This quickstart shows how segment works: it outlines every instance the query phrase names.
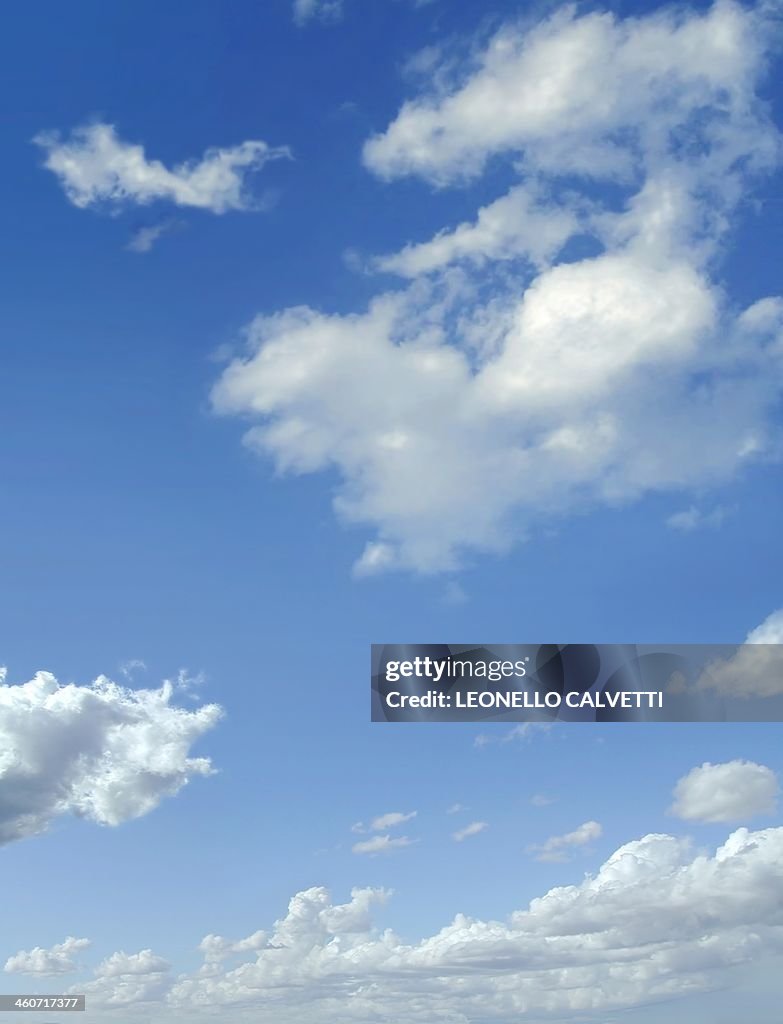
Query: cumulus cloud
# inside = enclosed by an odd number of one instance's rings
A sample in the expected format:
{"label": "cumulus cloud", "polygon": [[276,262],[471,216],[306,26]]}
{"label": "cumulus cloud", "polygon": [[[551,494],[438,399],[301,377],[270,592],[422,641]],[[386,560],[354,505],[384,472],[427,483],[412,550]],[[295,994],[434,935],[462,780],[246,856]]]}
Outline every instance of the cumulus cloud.
{"label": "cumulus cloud", "polygon": [[783,927],[777,894],[783,885],[783,828],[752,832],[741,828],[713,852],[694,853],[686,840],[652,834],[619,847],[595,874],[574,885],[558,886],[502,920],[484,920],[460,914],[433,935],[412,942],[374,925],[371,911],[389,897],[385,890],[354,889],[347,904],[335,904],[326,888],[316,887],[297,893],[285,914],[268,931],[268,941],[240,954],[242,962],[214,960],[207,943],[203,966],[174,978],[161,961],[148,966],[161,968],[148,975],[129,972],[114,974],[104,966],[88,998],[94,1008],[126,1001],[135,983],[140,994],[140,1015],[191,1021],[203,1013],[244,1021],[307,1024],[329,1019],[363,1022],[392,1020],[396,1023],[500,1021],[599,1016],[723,986],[728,967],[756,963],[761,952],[783,951]]}
{"label": "cumulus cloud", "polygon": [[79,991],[87,996],[87,1001],[107,1008],[137,1006],[160,1001],[171,988],[170,964],[150,949],[144,949],[137,953],[116,952],[104,960],[97,968],[93,980],[79,985]]}
{"label": "cumulus cloud", "polygon": [[[435,572],[458,568],[469,552],[501,553],[552,518],[598,504],[616,504],[659,490],[681,491],[728,481],[750,462],[771,456],[780,442],[773,411],[781,390],[783,301],[768,297],[737,313],[714,272],[738,203],[779,160],[780,137],[755,93],[767,62],[764,14],[725,0],[706,11],[668,11],[627,19],[566,9],[533,27],[507,26],[451,81],[405,103],[394,121],[365,147],[366,166],[385,179],[413,173],[439,185],[479,174],[490,157],[507,160],[522,180],[463,224],[383,257],[376,265],[407,278],[406,284],[376,296],[363,311],[339,316],[301,306],[256,318],[246,331],[246,349],[228,364],[213,390],[214,409],[250,420],[245,443],[287,473],[339,472],[334,508],[341,521],[373,532],[354,568],[361,575],[396,569]],[[568,258],[568,242],[583,235],[595,255]]]}
{"label": "cumulus cloud", "polygon": [[727,659],[717,659],[709,664],[696,682],[697,689],[714,691],[731,698],[763,698],[780,696],[783,692],[783,608],[771,613],[764,622],[749,633],[743,646],[738,647],[735,654]]}
{"label": "cumulus cloud", "polygon": [[342,0],[294,0],[293,11],[294,20],[296,24],[302,26],[314,20],[327,21],[338,21],[343,15],[343,5]]}
{"label": "cumulus cloud", "polygon": [[[660,134],[692,119],[693,112],[718,109],[729,114],[749,99],[761,41],[759,24],[736,4],[720,1],[706,14],[667,12],[620,20],[608,13],[588,13],[580,18],[570,4],[532,29],[510,25],[499,32],[476,57],[472,69],[458,69],[450,88],[407,101],[387,129],[366,142],[364,160],[375,173],[388,178],[415,173],[438,183],[479,175],[490,157],[509,152],[520,154],[527,165],[558,173],[583,173],[623,180],[635,172],[644,148],[660,148]],[[630,147],[623,136],[630,131],[637,143]]]}
{"label": "cumulus cloud", "polygon": [[714,764],[707,762],[693,769],[678,781],[674,793],[674,801],[671,812],[683,819],[705,822],[737,822],[746,821],[758,815],[775,813],[780,787],[775,773],[767,767],[750,761],[735,760],[726,763]]}
{"label": "cumulus cloud", "polygon": [[0,844],[43,832],[58,817],[71,814],[105,825],[116,825],[152,811],[167,796],[175,794],[194,777],[208,775],[213,771],[209,758],[189,756],[192,747],[221,718],[221,709],[212,703],[190,711],[173,704],[175,685],[166,681],[159,690],[132,690],[99,676],[91,685],[60,684],[51,673],[40,672],[26,684],[6,685],[4,671],[0,676]]}
{"label": "cumulus cloud", "polygon": [[248,190],[247,179],[250,174],[260,171],[268,161],[290,156],[287,147],[271,147],[263,141],[246,141],[235,147],[208,149],[200,160],[187,161],[170,169],[158,160],[148,160],[143,146],[121,141],[113,125],[96,123],[76,128],[66,140],[54,132],[42,132],[34,140],[45,152],[44,165],[58,177],[69,200],[80,209],[103,203],[119,206],[126,204],[146,204],[163,200],[182,206],[200,208],[219,214],[232,210],[250,210],[258,205]]}
{"label": "cumulus cloud", "polygon": [[461,842],[484,831],[489,827],[487,822],[477,821],[469,824],[463,828],[452,833],[452,839],[456,842]]}
{"label": "cumulus cloud", "polygon": [[386,853],[412,845],[415,841],[407,836],[393,837],[388,834],[374,836],[370,839],[357,842],[352,847],[352,851],[356,854],[371,854]]}
{"label": "cumulus cloud", "polygon": [[49,949],[37,947],[29,951],[20,951],[6,960],[4,972],[45,976],[69,973],[77,970],[76,956],[91,945],[90,939],[69,937],[61,943],[55,945]]}
{"label": "cumulus cloud", "polygon": [[571,852],[576,848],[585,846],[600,837],[602,833],[602,827],[597,821],[587,821],[571,832],[563,835],[549,837],[542,845],[533,845],[528,848],[529,852],[535,853],[537,860],[545,862],[564,862],[568,860]]}

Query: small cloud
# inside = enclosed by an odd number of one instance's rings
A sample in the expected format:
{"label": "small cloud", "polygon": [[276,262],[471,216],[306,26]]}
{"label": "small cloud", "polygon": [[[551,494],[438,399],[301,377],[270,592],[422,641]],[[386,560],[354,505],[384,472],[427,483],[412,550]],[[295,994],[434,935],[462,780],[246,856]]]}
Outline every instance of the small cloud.
{"label": "small cloud", "polygon": [[[122,141],[111,124],[93,123],[78,127],[65,140],[56,132],[42,132],[32,140],[45,151],[44,166],[57,176],[70,202],[79,208],[106,205],[119,209],[130,204],[143,205],[165,200],[181,207],[193,207],[221,214],[231,210],[255,210],[263,207],[248,191],[248,179],[272,160],[292,158],[288,147],[273,147],[261,140],[247,140],[236,146],[223,149],[209,148],[199,160],[189,160],[169,169],[160,160],[147,158],[143,145]],[[137,239],[137,251],[144,252],[153,244],[157,236],[152,228]]]}
{"label": "small cloud", "polygon": [[446,814],[451,815],[461,812],[459,811],[467,810],[465,806],[459,803],[453,803],[448,809],[447,807]]}
{"label": "small cloud", "polygon": [[343,11],[343,5],[342,0],[294,0],[293,9],[294,22],[299,26],[303,26],[315,20],[326,23],[339,21],[342,17]]}
{"label": "small cloud", "polygon": [[476,835],[482,832],[488,828],[488,823],[481,821],[476,821],[453,833],[451,838],[456,842],[461,842],[468,838]]}
{"label": "small cloud", "polygon": [[372,855],[382,853],[386,853],[412,845],[415,841],[406,836],[396,837],[392,837],[387,834],[374,836],[370,839],[358,842],[352,847],[352,851],[356,854],[368,854]]}
{"label": "small cloud", "polygon": [[370,822],[370,830],[375,831],[386,831],[410,820],[417,816],[417,811],[407,813],[399,812],[390,812],[377,817]]}
{"label": "small cloud", "polygon": [[716,529],[720,527],[732,511],[722,506],[716,506],[713,510],[703,511],[692,505],[688,508],[670,516],[666,521],[667,527],[683,532],[691,532],[701,529]]}
{"label": "small cloud", "polygon": [[543,794],[536,794],[531,797],[530,804],[536,807],[543,807],[548,806],[555,802],[553,798]]}
{"label": "small cloud", "polygon": [[585,846],[602,835],[602,827],[597,821],[587,821],[571,832],[563,835],[550,837],[542,845],[532,845],[528,847],[528,852],[535,853],[537,860],[544,862],[566,862],[569,858],[569,852],[576,848]]}
{"label": "small cloud", "polygon": [[548,722],[525,722],[516,725],[506,732],[496,735],[482,733],[475,737],[474,746],[480,749],[490,744],[497,743],[505,744],[520,740],[528,741],[537,733],[550,731],[552,725]]}
{"label": "small cloud", "polygon": [[703,822],[742,822],[758,815],[774,813],[780,788],[776,775],[770,768],[750,761],[734,760],[726,763],[717,764],[705,763],[693,769],[677,782],[674,793],[674,802],[669,812],[682,819]]}
{"label": "small cloud", "polygon": [[146,663],[140,659],[130,659],[120,665],[120,672],[126,679],[131,680],[136,673],[147,671]]}
{"label": "small cloud", "polygon": [[458,606],[466,603],[468,598],[466,593],[459,583],[451,580],[445,587],[443,595],[443,603],[450,606]]}

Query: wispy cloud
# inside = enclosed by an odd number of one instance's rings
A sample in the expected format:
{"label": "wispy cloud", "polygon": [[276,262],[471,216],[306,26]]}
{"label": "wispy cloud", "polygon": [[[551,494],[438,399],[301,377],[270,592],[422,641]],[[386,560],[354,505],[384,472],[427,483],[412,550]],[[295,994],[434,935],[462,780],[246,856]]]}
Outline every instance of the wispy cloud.
{"label": "wispy cloud", "polygon": [[476,821],[453,833],[451,838],[456,842],[461,842],[484,831],[489,827],[487,822],[480,821]]}
{"label": "wispy cloud", "polygon": [[416,841],[406,836],[393,837],[388,834],[374,836],[370,839],[357,842],[353,845],[352,850],[355,854],[371,854],[386,853],[413,845]]}
{"label": "wispy cloud", "polygon": [[573,831],[563,835],[549,837],[542,845],[530,845],[527,851],[535,854],[537,860],[547,862],[564,862],[568,860],[571,852],[576,848],[583,847],[600,837],[602,833],[602,827],[597,821],[587,821]]}
{"label": "wispy cloud", "polygon": [[303,26],[313,21],[334,22],[341,20],[343,13],[343,0],[294,0],[293,9],[294,20],[297,25]]}
{"label": "wispy cloud", "polygon": [[692,504],[686,509],[673,514],[667,518],[666,525],[672,529],[684,532],[691,532],[701,529],[710,528],[715,529],[720,527],[731,514],[731,510],[721,506],[716,506],[709,510],[703,510]]}

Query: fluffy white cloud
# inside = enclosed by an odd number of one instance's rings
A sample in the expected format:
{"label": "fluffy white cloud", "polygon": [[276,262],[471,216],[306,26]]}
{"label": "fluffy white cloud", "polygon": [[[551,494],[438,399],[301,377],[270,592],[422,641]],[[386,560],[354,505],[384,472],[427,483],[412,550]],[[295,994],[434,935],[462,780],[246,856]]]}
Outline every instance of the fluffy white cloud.
{"label": "fluffy white cloud", "polygon": [[45,976],[63,974],[75,971],[77,967],[74,957],[89,947],[91,943],[89,939],[69,937],[49,949],[37,947],[29,951],[20,951],[6,960],[4,971],[10,973],[20,973]]}
{"label": "fluffy white cloud", "polygon": [[438,270],[460,260],[482,264],[488,260],[510,260],[522,257],[539,266],[547,264],[571,236],[578,232],[580,223],[576,212],[567,205],[560,207],[535,195],[529,187],[517,186],[504,196],[480,210],[474,223],[463,223],[451,231],[445,230],[428,242],[407,245],[401,252],[376,260],[377,269],[412,278]]}
{"label": "fluffy white cloud", "polygon": [[674,793],[674,802],[671,809],[674,814],[683,819],[707,822],[737,822],[746,821],[758,815],[774,813],[780,787],[774,772],[767,767],[750,761],[735,760],[730,762],[718,764],[705,763],[693,769],[678,781]]}
{"label": "fluffy white cloud", "polygon": [[[783,301],[767,297],[738,314],[711,275],[737,203],[778,157],[779,136],[753,93],[765,66],[763,14],[725,0],[706,12],[666,13],[622,21],[610,15],[558,13],[530,31],[512,25],[493,39],[456,85],[406,104],[388,130],[367,145],[367,166],[386,176],[415,172],[438,182],[481,169],[489,155],[506,154],[525,181],[479,213],[475,220],[383,259],[380,265],[412,279],[404,288],[377,296],[363,313],[335,316],[304,307],[258,317],[247,330],[246,349],[226,367],[212,394],[216,411],[252,420],[245,442],[291,474],[337,468],[341,481],[333,504],[341,520],[375,530],[355,566],[361,575],[396,568],[433,572],[456,568],[469,551],[502,552],[545,520],[596,504],[624,502],[654,490],[682,490],[728,480],[747,463],[773,454],[780,440],[773,413],[783,381]],[[575,232],[589,236],[597,255],[553,263],[563,242]],[[616,178],[611,193],[595,185],[602,176]]]}
{"label": "fluffy white cloud", "polygon": [[[783,828],[754,832],[740,829],[713,853],[691,851],[687,841],[664,835],[649,835],[620,847],[595,874],[574,885],[555,887],[503,921],[486,921],[461,914],[435,934],[413,943],[374,926],[369,911],[389,896],[384,890],[354,889],[349,903],[334,905],[327,890],[317,887],[300,892],[291,900],[286,914],[269,929],[267,942],[247,948],[240,964],[213,958],[207,942],[204,966],[175,978],[162,969],[150,974],[117,973],[116,978],[105,966],[89,994],[91,1007],[125,1002],[134,982],[141,994],[140,1016],[191,1021],[205,1013],[242,1021],[307,1024],[324,1019],[390,1021],[400,1024],[556,1019],[599,1016],[722,986],[729,967],[756,962],[761,954],[783,953],[783,926],[778,895],[783,887]],[[148,1002],[157,983],[154,1007]]]}
{"label": "fluffy white cloud", "polygon": [[291,155],[286,147],[271,147],[263,141],[246,141],[232,148],[214,148],[207,150],[200,160],[186,162],[169,169],[161,161],[148,159],[142,146],[121,141],[112,125],[97,123],[76,128],[68,139],[62,139],[58,133],[41,133],[34,140],[45,152],[45,166],[58,176],[70,202],[81,208],[100,203],[122,204],[127,203],[147,204],[159,200],[166,200],[178,205],[205,209],[219,214],[231,210],[253,209],[256,204],[247,189],[246,176],[260,170],[269,161]]}
{"label": "fluffy white cloud", "polygon": [[304,25],[313,20],[330,21],[339,20],[343,12],[343,5],[342,0],[294,0],[293,9],[294,22],[299,25]]}
{"label": "fluffy white cloud", "polygon": [[764,622],[749,633],[743,646],[738,647],[734,655],[726,659],[718,659],[709,664],[696,684],[698,689],[715,691],[729,698],[760,698],[780,696],[783,692],[783,608],[771,613]]}
{"label": "fluffy white cloud", "polygon": [[106,825],[115,825],[151,811],[167,796],[175,794],[193,777],[213,772],[209,758],[189,756],[192,745],[218,722],[222,712],[218,705],[205,705],[191,711],[178,707],[172,701],[176,686],[168,681],[158,690],[131,690],[102,677],[88,686],[60,685],[50,673],[40,672],[26,684],[6,685],[4,670],[0,675],[0,844],[43,832],[56,817],[70,813]]}
{"label": "fluffy white cloud", "polygon": [[156,1002],[165,997],[171,986],[170,964],[150,949],[145,949],[133,954],[118,952],[105,959],[96,969],[94,980],[77,986],[80,993],[86,994],[88,1003],[94,1002],[103,1007],[125,1007]]}
{"label": "fluffy white cloud", "polygon": [[536,859],[545,862],[564,862],[568,860],[570,852],[575,848],[585,846],[601,836],[603,827],[597,822],[589,821],[584,823],[570,833],[550,837],[542,845],[532,845],[528,849],[536,854]]}
{"label": "fluffy white cloud", "polygon": [[712,127],[716,136],[722,135],[726,118],[753,104],[752,88],[763,43],[760,24],[736,3],[718,2],[705,14],[667,10],[639,18],[618,19],[609,13],[589,13],[579,18],[570,4],[533,29],[511,25],[499,32],[450,86],[435,94],[407,101],[386,131],[367,141],[364,152],[365,164],[384,178],[416,173],[439,183],[480,173],[490,156],[509,152],[523,156],[526,167],[552,172],[628,179],[648,152],[662,154],[668,147],[665,133],[685,124],[697,128],[695,113],[717,119]]}
{"label": "fluffy white cloud", "polygon": [[406,836],[393,837],[388,834],[374,836],[370,839],[357,842],[352,847],[352,851],[357,854],[371,854],[386,853],[412,845],[415,841]]}
{"label": "fluffy white cloud", "polygon": [[452,839],[456,842],[461,842],[484,831],[489,827],[487,822],[477,821],[469,824],[463,828],[452,833]]}

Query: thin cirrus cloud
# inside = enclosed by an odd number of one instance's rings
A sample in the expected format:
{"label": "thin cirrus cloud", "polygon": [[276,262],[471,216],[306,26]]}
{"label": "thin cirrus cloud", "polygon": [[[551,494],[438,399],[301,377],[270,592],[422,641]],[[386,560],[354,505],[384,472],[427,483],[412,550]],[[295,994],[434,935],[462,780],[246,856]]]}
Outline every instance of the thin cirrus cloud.
{"label": "thin cirrus cloud", "polygon": [[8,958],[4,967],[5,973],[17,973],[42,976],[50,976],[71,973],[78,969],[78,964],[74,958],[91,946],[90,939],[70,937],[50,948],[36,947],[28,951],[20,951]]}
{"label": "thin cirrus cloud", "polygon": [[295,24],[302,26],[314,21],[329,22],[339,21],[343,15],[343,0],[294,0],[293,7],[293,16]]}
{"label": "thin cirrus cloud", "polygon": [[720,505],[710,510],[703,510],[692,504],[687,508],[673,514],[667,518],[666,525],[672,529],[687,533],[702,529],[717,529],[723,524],[729,514],[729,510]]}
{"label": "thin cirrus cloud", "polygon": [[[375,926],[373,913],[391,897],[386,889],[354,888],[347,903],[335,903],[327,889],[318,886],[296,893],[284,914],[268,929],[237,941],[211,935],[201,945],[205,964],[182,973],[171,969],[167,960],[149,950],[105,958],[91,981],[79,983],[95,1010],[123,1007],[150,1017],[186,1021],[205,1011],[234,1019],[273,1024],[314,1024],[335,1015],[357,1023],[393,1018],[399,1024],[417,1024],[425,1007],[428,1020],[497,1021],[537,1021],[551,1017],[575,1019],[586,1013],[604,1016],[658,1002],[672,1002],[723,987],[726,969],[758,964],[758,949],[775,947],[782,939],[778,904],[768,897],[783,885],[783,827],[751,832],[741,827],[713,851],[693,851],[688,840],[661,834],[648,835],[620,846],[595,873],[574,884],[554,888],[502,920],[486,921],[458,913],[449,924],[414,942]],[[227,962],[221,953],[236,950]]]}
{"label": "thin cirrus cloud", "polygon": [[586,846],[602,836],[602,827],[597,821],[587,821],[571,832],[565,834],[550,837],[542,844],[528,846],[528,852],[534,853],[537,860],[544,862],[566,862],[575,849]]}
{"label": "thin cirrus cloud", "polygon": [[456,842],[463,842],[464,840],[480,834],[488,828],[488,823],[481,821],[475,821],[460,829],[454,832],[451,837]]}
{"label": "thin cirrus cloud", "polygon": [[248,185],[249,176],[259,171],[270,161],[291,157],[288,147],[273,147],[262,141],[250,140],[233,147],[208,149],[200,159],[183,162],[170,169],[157,159],[148,159],[143,146],[121,140],[112,124],[95,123],[78,127],[66,138],[55,132],[42,132],[33,140],[45,153],[44,166],[57,176],[69,200],[80,209],[101,204],[117,206],[129,204],[145,205],[158,201],[168,201],[178,206],[202,209],[221,214],[231,210],[250,210],[263,208],[264,202],[254,197]]}
{"label": "thin cirrus cloud", "polygon": [[776,775],[770,768],[751,761],[735,760],[726,763],[714,764],[708,762],[694,768],[676,783],[671,813],[686,820],[702,822],[745,822],[759,815],[769,815],[776,811],[780,786]]}
{"label": "thin cirrus cloud", "polygon": [[90,685],[60,684],[52,674],[42,671],[25,684],[6,684],[4,670],[0,670],[0,845],[46,831],[54,821],[65,816],[74,816],[112,827],[147,814],[197,776],[209,776],[214,770],[208,757],[191,757],[191,747],[218,723],[223,712],[215,703],[188,710],[173,703],[179,686],[167,681],[158,690],[132,690],[101,676]]}
{"label": "thin cirrus cloud", "polygon": [[405,823],[416,817],[418,812],[414,810],[410,812],[389,812],[374,818],[366,825],[362,822],[358,822],[352,826],[352,831],[356,833],[361,833],[371,831],[379,832],[386,831]]}
{"label": "thin cirrus cloud", "polygon": [[372,855],[382,853],[387,853],[413,845],[416,841],[406,836],[393,837],[389,834],[375,835],[370,839],[359,841],[352,846],[352,852],[356,854],[365,855]]}
{"label": "thin cirrus cloud", "polygon": [[[715,271],[740,201],[777,166],[781,139],[757,95],[771,54],[766,10],[724,0],[704,11],[664,11],[629,19],[567,7],[531,27],[510,24],[497,33],[469,65],[450,72],[446,54],[437,92],[414,95],[364,148],[365,167],[386,182],[412,175],[439,188],[478,181],[489,161],[507,161],[521,179],[468,220],[378,259],[375,266],[404,279],[381,290],[365,309],[342,316],[303,306],[257,316],[246,331],[247,349],[224,369],[212,394],[215,411],[252,420],[244,442],[283,472],[302,474],[336,469],[341,480],[333,504],[339,519],[370,534],[354,569],[360,575],[398,569],[429,573],[456,569],[475,552],[502,553],[539,524],[577,509],[725,482],[778,445],[773,413],[781,388],[783,301],[769,296],[738,312]],[[596,254],[567,261],[563,249],[577,235],[587,240]]]}

